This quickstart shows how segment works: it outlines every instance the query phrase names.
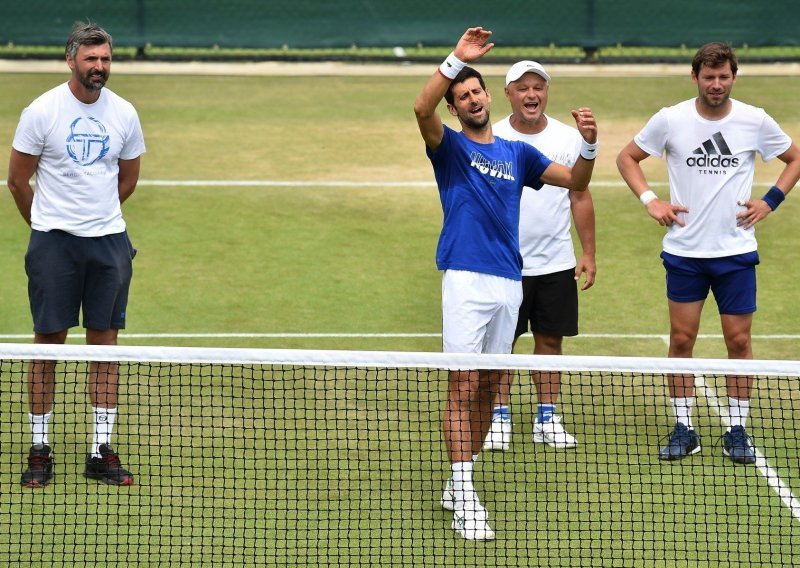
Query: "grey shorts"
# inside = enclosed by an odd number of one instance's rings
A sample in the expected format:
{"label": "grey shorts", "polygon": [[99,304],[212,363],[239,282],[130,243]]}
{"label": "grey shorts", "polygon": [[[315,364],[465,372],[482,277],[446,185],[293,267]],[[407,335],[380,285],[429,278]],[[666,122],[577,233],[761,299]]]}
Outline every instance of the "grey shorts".
{"label": "grey shorts", "polygon": [[83,311],[83,327],[96,330],[124,329],[129,288],[132,276],[132,260],[136,253],[126,232],[98,237],[80,237],[58,230],[46,232],[33,230],[25,257],[25,267],[28,278],[28,294],[35,332],[46,334],[60,332],[78,325],[81,307]]}

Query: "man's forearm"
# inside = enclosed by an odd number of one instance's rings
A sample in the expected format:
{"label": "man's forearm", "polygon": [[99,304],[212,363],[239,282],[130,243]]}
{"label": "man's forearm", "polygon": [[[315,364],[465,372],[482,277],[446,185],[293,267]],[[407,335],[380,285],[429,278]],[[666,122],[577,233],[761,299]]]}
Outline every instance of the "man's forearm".
{"label": "man's forearm", "polygon": [[21,215],[29,226],[31,223],[31,212],[33,197],[33,190],[29,183],[25,184],[16,183],[11,180],[9,180],[8,186],[14,199],[16,205]]}

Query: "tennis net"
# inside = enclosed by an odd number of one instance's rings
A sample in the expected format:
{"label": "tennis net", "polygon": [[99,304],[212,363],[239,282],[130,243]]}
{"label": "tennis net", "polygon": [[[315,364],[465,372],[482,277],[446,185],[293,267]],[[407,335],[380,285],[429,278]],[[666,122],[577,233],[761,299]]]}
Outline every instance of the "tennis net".
{"label": "tennis net", "polygon": [[[66,346],[0,344],[0,442],[0,563],[5,565],[358,566],[693,566],[787,566],[800,564],[800,452],[798,436],[800,362],[593,357],[481,356],[432,353]],[[451,529],[452,513],[441,509],[440,500],[449,469],[440,427],[449,369],[509,369],[516,375],[511,400],[513,439],[507,452],[482,452],[475,466],[475,483],[498,538],[492,542],[467,542]],[[85,378],[89,361],[119,362],[121,388],[113,446],[135,478],[133,486],[105,486],[82,476],[93,425]],[[30,360],[56,360],[57,389],[49,436],[54,462],[54,480],[44,488],[30,489],[19,485],[30,443],[26,379]],[[658,452],[675,423],[664,384],[668,373],[691,373],[696,377],[697,399],[693,418],[703,451],[679,461],[659,461]],[[534,413],[531,374],[533,369],[563,374],[558,411],[579,445],[561,450],[532,442]],[[728,423],[726,376],[744,374],[756,376],[747,428],[756,449],[756,464],[739,466],[723,456],[720,439]]]}

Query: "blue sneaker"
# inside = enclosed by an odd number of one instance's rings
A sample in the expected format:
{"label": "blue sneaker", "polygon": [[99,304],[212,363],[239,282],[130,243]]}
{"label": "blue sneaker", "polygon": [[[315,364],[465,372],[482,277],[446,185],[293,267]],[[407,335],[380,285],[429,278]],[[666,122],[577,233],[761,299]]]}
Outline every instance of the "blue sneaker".
{"label": "blue sneaker", "polygon": [[658,457],[662,460],[678,460],[699,452],[701,448],[699,438],[693,429],[691,430],[685,425],[679,422],[675,426],[666,445],[660,448]]}
{"label": "blue sneaker", "polygon": [[743,464],[753,464],[757,460],[751,439],[745,430],[743,426],[735,426],[723,435],[723,454],[736,463]]}

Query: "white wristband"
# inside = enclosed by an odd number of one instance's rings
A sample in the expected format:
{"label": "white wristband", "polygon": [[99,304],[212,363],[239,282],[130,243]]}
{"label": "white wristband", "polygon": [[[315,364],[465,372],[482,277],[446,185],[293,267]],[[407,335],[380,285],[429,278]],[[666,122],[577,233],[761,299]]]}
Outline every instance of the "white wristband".
{"label": "white wristband", "polygon": [[589,143],[583,139],[581,141],[581,146],[580,155],[586,160],[590,161],[595,159],[597,154],[597,150],[599,146],[599,142]]}
{"label": "white wristband", "polygon": [[657,199],[657,195],[653,191],[648,189],[648,190],[641,194],[639,198],[643,205],[646,206],[653,200]]}
{"label": "white wristband", "polygon": [[457,58],[454,54],[454,52],[451,52],[439,67],[440,73],[445,77],[451,80],[453,80],[466,65],[466,63]]}

